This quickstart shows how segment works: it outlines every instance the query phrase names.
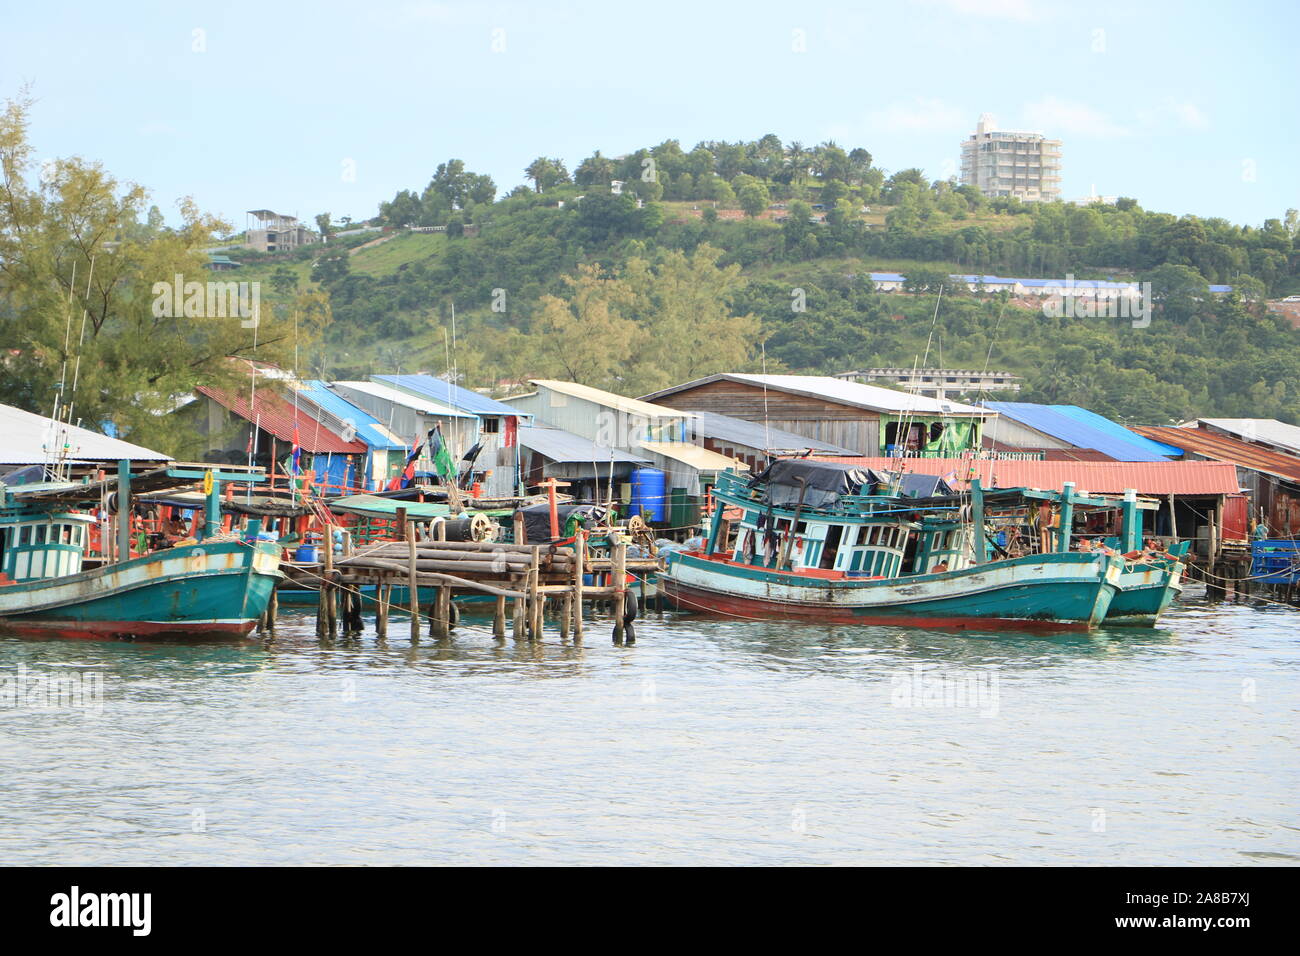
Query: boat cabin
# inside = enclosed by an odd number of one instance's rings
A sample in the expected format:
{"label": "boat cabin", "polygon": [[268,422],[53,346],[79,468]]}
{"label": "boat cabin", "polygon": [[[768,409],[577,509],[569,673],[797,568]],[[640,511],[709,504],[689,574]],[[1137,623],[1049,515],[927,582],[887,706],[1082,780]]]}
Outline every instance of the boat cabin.
{"label": "boat cabin", "polygon": [[59,512],[39,513],[25,511],[16,515],[0,516],[0,571],[10,582],[22,582],[78,574],[82,569],[82,562],[89,536],[89,530],[95,519],[91,515]]}

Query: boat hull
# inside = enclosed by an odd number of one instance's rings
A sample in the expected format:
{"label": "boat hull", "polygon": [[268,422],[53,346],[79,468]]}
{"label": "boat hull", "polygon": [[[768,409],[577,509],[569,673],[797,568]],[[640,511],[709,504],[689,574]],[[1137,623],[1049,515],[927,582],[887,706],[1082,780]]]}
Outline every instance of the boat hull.
{"label": "boat hull", "polygon": [[266,608],[279,578],[279,547],[269,543],[248,545],[233,540],[166,550],[79,574],[0,587],[0,630],[27,636],[52,638],[176,640],[247,637]]}
{"label": "boat hull", "polygon": [[1103,556],[1073,553],[1037,555],[954,571],[889,579],[861,579],[774,571],[690,553],[673,555],[661,581],[666,596],[679,608],[738,617],[796,619],[829,623],[891,624],[957,629],[1078,629],[1093,626],[1103,619],[1117,590],[1119,563]]}
{"label": "boat hull", "polygon": [[1182,591],[1181,563],[1171,568],[1158,565],[1139,565],[1126,568],[1120,575],[1117,592],[1107,612],[1105,622],[1106,626],[1152,626]]}

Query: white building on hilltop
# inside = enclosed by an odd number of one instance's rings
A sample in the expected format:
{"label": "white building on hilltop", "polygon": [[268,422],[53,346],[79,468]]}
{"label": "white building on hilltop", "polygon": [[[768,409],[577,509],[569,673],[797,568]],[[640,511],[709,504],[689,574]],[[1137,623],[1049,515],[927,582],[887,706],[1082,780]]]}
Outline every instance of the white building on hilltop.
{"label": "white building on hilltop", "polygon": [[998,130],[991,114],[982,114],[974,133],[961,144],[961,182],[965,185],[973,185],[987,197],[1014,197],[1029,201],[1051,201],[1060,198],[1061,141],[1047,139],[1042,133]]}

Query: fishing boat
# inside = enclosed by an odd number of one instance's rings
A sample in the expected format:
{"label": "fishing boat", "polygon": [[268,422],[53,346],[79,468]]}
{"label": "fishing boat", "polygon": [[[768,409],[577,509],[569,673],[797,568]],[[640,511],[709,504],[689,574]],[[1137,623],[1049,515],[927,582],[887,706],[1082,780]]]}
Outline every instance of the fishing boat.
{"label": "fishing boat", "polygon": [[[1139,499],[1134,491],[1127,491],[1121,498],[1077,492],[1073,483],[1066,483],[1061,492],[1026,489],[995,490],[983,494],[991,525],[1041,541],[1042,551],[1100,550],[1123,560],[1116,592],[1104,619],[1105,626],[1152,626],[1180,594],[1184,560],[1191,542],[1178,542],[1166,549],[1152,542],[1144,542],[1142,512],[1156,510],[1159,505],[1154,499]],[[1075,517],[1084,513],[1115,527],[1116,534],[1106,537],[1075,531]],[[1018,508],[1036,505],[1041,511],[1017,519]]]}
{"label": "fishing boat", "polygon": [[[248,636],[265,610],[279,577],[280,548],[275,542],[258,540],[259,521],[252,522],[242,537],[220,533],[218,491],[222,479],[257,480],[248,474],[227,475],[202,467],[170,466],[133,479],[125,461],[115,482],[41,482],[12,488],[0,486],[0,630],[35,637],[95,639],[201,639]],[[203,481],[208,492],[207,517],[202,538],[132,557],[128,522],[120,521],[116,545],[120,558],[91,567],[85,555],[96,517],[83,510],[105,501],[120,504],[120,513],[129,513],[132,480],[144,485]]]}
{"label": "fishing boat", "polygon": [[835,463],[789,459],[774,461],[764,473],[748,483],[735,474],[722,474],[712,493],[718,503],[704,548],[671,554],[661,580],[667,598],[681,608],[747,618],[786,618],[845,623],[904,624],[958,629],[1045,628],[1087,628],[1103,622],[1118,588],[1123,560],[1104,552],[1052,551],[998,559],[987,546],[981,488],[974,482],[969,496],[957,496],[940,484],[925,499],[902,496],[883,475]]}

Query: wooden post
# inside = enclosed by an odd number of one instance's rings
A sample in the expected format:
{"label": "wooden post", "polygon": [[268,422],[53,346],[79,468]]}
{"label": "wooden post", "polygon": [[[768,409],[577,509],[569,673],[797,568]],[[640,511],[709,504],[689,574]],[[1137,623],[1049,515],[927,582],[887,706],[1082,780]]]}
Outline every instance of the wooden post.
{"label": "wooden post", "polygon": [[521,511],[517,510],[514,515],[513,519],[514,539],[513,543],[518,545],[527,543],[527,538],[523,515]]}
{"label": "wooden post", "polygon": [[537,641],[541,639],[541,628],[542,616],[540,606],[539,577],[539,554],[534,551],[528,573],[528,583],[527,587],[528,595],[528,635],[530,640]]}
{"label": "wooden post", "polygon": [[[410,629],[412,643],[419,642],[420,619],[419,598],[417,571],[417,553],[414,523],[408,520],[404,522],[404,535],[408,545],[408,556],[409,568],[408,572],[409,608],[411,616]],[[404,519],[406,510],[399,508],[399,513]]]}
{"label": "wooden post", "polygon": [[391,585],[387,583],[386,574],[377,585],[376,590],[377,605],[376,612],[376,635],[378,639],[382,640],[387,638],[388,608],[391,597]]}
{"label": "wooden post", "polygon": [[[450,596],[451,590],[449,585],[443,584],[437,588],[434,610],[430,623],[430,635],[442,638],[449,636],[450,632]],[[444,521],[436,521],[431,528],[435,541],[446,541],[446,526]]]}
{"label": "wooden post", "polygon": [[278,588],[273,588],[268,602],[267,613],[267,628],[270,633],[274,634],[276,627],[278,612]]}
{"label": "wooden post", "polygon": [[587,534],[585,530],[580,528],[577,532],[574,544],[575,549],[574,572],[574,627],[573,632],[575,642],[581,640],[583,632],[583,625],[584,605],[583,601],[584,583],[584,570]]}
{"label": "wooden post", "polygon": [[493,619],[493,636],[496,638],[504,638],[506,629],[506,597],[498,595],[495,599],[495,607]]}
{"label": "wooden post", "polygon": [[322,588],[324,592],[324,596],[326,616],[326,629],[331,639],[337,635],[337,609],[334,576],[332,525],[326,524],[323,544],[324,560]]}
{"label": "wooden post", "polygon": [[[525,632],[525,596],[514,598],[513,615],[513,640],[518,641],[523,639]],[[524,571],[522,580],[514,583],[515,589],[521,592],[526,592],[529,573]]]}
{"label": "wooden post", "polygon": [[610,585],[614,588],[613,611],[614,618],[613,637],[614,644],[621,644],[624,637],[624,614],[626,606],[626,544],[618,531],[611,531],[610,536],[613,543],[612,552],[612,571],[610,577]]}
{"label": "wooden post", "polygon": [[573,598],[572,591],[568,591],[561,600],[559,620],[559,632],[561,642],[567,642],[570,628],[570,620],[573,609]]}
{"label": "wooden post", "polygon": [[569,487],[571,483],[559,481],[554,477],[548,477],[539,484],[547,490],[550,522],[550,529],[552,541],[560,538],[561,534],[558,518],[558,508],[556,492],[557,488]]}

